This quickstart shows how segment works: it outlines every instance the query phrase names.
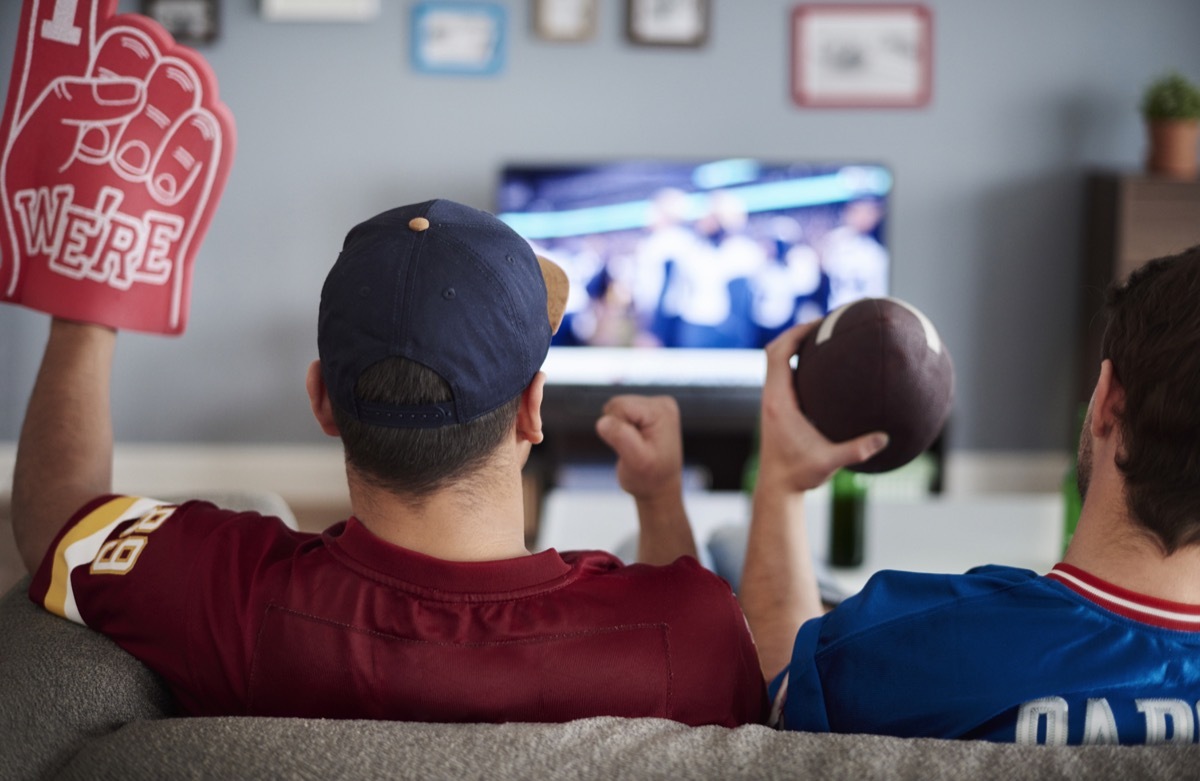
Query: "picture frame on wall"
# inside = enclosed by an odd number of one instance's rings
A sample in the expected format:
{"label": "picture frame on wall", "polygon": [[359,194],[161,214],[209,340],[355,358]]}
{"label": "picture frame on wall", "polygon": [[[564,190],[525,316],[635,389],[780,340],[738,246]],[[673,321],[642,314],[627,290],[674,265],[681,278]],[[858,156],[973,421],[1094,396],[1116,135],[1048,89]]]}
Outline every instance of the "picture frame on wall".
{"label": "picture frame on wall", "polygon": [[428,0],[415,4],[412,9],[411,26],[412,64],[419,72],[435,74],[472,75],[494,75],[503,70],[505,53],[507,16],[504,6],[496,2]]}
{"label": "picture frame on wall", "polygon": [[549,41],[572,42],[588,41],[594,37],[597,25],[598,0],[532,0],[534,30],[539,39]]}
{"label": "picture frame on wall", "polygon": [[266,21],[274,22],[355,23],[369,22],[378,17],[381,9],[380,0],[259,0],[260,15]]}
{"label": "picture frame on wall", "polygon": [[218,38],[220,29],[219,6],[218,0],[141,0],[141,13],[159,23],[178,43],[186,45],[198,45],[212,43]]}
{"label": "picture frame on wall", "polygon": [[653,46],[700,47],[708,41],[711,13],[710,0],[626,0],[626,30],[629,41],[638,45]]}
{"label": "picture frame on wall", "polygon": [[857,107],[884,108],[922,107],[930,103],[932,87],[932,19],[930,11],[921,4],[862,3],[858,4],[806,4],[795,6],[792,15],[792,93],[795,104],[805,107],[845,108]]}

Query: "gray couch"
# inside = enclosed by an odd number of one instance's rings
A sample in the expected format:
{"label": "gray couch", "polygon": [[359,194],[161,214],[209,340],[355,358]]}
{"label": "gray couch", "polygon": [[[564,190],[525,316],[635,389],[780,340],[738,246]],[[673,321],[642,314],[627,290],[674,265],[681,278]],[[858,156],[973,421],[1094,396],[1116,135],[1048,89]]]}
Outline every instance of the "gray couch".
{"label": "gray couch", "polygon": [[738,779],[811,778],[827,781],[887,778],[938,779],[1004,778],[1171,779],[1200,778],[1200,746],[1053,748],[869,736],[780,733],[761,726],[692,728],[667,720],[600,717],[557,725],[514,724],[465,725],[236,717],[198,719],[175,717],[170,696],[156,676],[104,637],[42,611],[28,600],[26,579],[0,600],[0,779],[52,778],[73,779],[376,779]]}

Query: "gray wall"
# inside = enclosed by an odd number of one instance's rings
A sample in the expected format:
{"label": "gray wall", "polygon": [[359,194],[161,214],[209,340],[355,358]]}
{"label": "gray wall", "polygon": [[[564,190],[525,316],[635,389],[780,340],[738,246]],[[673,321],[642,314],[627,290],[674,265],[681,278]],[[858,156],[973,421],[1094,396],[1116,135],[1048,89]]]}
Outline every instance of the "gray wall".
{"label": "gray wall", "polygon": [[[791,103],[788,81],[790,0],[715,0],[711,42],[698,52],[633,48],[623,41],[621,1],[604,0],[598,36],[586,44],[552,44],[533,39],[527,1],[509,0],[509,50],[506,70],[496,78],[421,76],[408,65],[408,1],[384,0],[382,16],[369,25],[268,24],[258,19],[255,0],[224,0],[221,41],[204,49],[238,125],[238,154],[228,186],[196,265],[189,331],[178,340],[126,334],[119,345],[114,393],[117,438],[124,441],[307,442],[322,439],[307,410],[302,377],[315,352],[315,311],[320,284],[346,230],[361,218],[401,203],[442,195],[488,209],[496,171],[507,159],[575,161],[609,157],[743,155],[778,159],[873,159],[892,166],[897,181],[890,235],[895,260],[894,293],[924,308],[943,332],[957,362],[959,389],[950,445],[973,450],[1062,450],[1070,438],[1083,176],[1089,168],[1136,169],[1144,142],[1136,105],[1143,84],[1169,67],[1200,77],[1200,2],[1182,0],[930,0],[935,32],[933,100],[922,110],[801,110]],[[44,338],[46,317],[14,307],[0,307],[0,441],[15,439]],[[20,4],[0,2],[0,62],[11,62]]]}

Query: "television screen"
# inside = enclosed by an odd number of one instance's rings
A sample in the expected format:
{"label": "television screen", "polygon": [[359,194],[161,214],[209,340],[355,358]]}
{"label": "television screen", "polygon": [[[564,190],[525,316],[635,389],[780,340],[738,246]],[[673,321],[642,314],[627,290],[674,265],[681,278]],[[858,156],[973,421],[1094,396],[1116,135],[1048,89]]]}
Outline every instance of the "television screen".
{"label": "television screen", "polygon": [[760,348],[789,325],[818,318],[839,305],[862,297],[888,294],[891,262],[886,244],[887,208],[893,177],[880,165],[776,164],[746,158],[701,161],[628,160],[579,165],[509,165],[503,169],[497,197],[497,215],[530,242],[536,252],[559,263],[571,278],[571,293],[563,323],[555,338],[545,366],[551,385],[761,386],[764,363]]}

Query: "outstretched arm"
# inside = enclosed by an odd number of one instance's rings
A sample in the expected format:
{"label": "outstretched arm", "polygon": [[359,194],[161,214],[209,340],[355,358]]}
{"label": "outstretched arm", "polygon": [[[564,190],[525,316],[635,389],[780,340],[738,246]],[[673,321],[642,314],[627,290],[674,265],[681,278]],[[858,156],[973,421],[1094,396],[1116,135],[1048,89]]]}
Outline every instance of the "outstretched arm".
{"label": "outstretched arm", "polygon": [[682,555],[697,556],[697,550],[682,499],[682,446],[679,411],[675,400],[668,396],[649,397],[625,395],[614,397],[605,406],[603,415],[596,423],[597,434],[618,454],[617,473],[620,486],[636,500],[640,529],[637,561],[650,564],[669,564]]}
{"label": "outstretched arm", "polygon": [[767,371],[763,389],[759,471],[754,494],[746,556],[739,597],[756,643],[764,675],[770,680],[788,664],[796,633],[803,622],[820,615],[822,610],[806,532],[803,505],[803,493],[822,484],[841,467],[865,460],[887,445],[886,434],[874,433],[835,445],[824,438],[800,411],[793,387],[790,360],[795,355],[804,336],[816,324],[807,324],[787,330],[766,347]]}
{"label": "outstretched arm", "polygon": [[86,501],[111,491],[113,439],[110,406],[110,378],[117,333],[110,328],[54,318],[51,323],[50,334],[19,438],[13,481],[12,522],[17,548],[28,570],[35,573],[57,532]]}

